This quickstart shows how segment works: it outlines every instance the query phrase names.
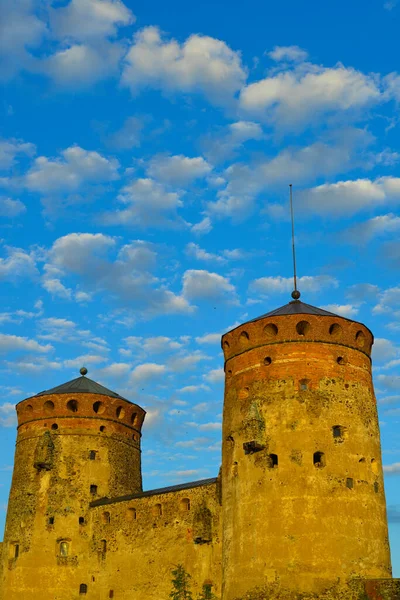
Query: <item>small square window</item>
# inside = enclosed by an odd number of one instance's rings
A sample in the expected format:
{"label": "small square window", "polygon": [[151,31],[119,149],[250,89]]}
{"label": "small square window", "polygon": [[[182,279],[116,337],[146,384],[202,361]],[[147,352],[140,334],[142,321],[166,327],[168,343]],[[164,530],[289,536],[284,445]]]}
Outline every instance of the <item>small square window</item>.
{"label": "small square window", "polygon": [[91,486],[90,484],[90,492],[92,495],[96,495],[97,493],[97,485],[92,484]]}
{"label": "small square window", "polygon": [[96,451],[92,450],[89,453],[89,459],[91,460],[95,460],[96,458]]}

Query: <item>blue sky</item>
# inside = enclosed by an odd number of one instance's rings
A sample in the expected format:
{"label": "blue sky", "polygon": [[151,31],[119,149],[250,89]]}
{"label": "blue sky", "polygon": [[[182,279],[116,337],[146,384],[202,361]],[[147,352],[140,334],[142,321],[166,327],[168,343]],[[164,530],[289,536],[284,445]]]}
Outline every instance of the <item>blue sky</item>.
{"label": "blue sky", "polygon": [[0,274],[2,297],[0,345],[1,426],[0,519],[4,523],[16,434],[15,402],[76,377],[84,364],[89,376],[143,406],[147,412],[142,441],[144,489],[215,476],[219,470],[223,385],[221,334],[240,323],[288,302],[292,290],[288,183],[294,185],[299,284],[303,300],[365,323],[374,333],[374,379],[378,402],[394,576],[400,577],[400,372],[400,278],[400,190],[398,34],[400,9],[395,0],[362,2],[226,1],[181,2],[97,0],[0,0],[0,119]]}

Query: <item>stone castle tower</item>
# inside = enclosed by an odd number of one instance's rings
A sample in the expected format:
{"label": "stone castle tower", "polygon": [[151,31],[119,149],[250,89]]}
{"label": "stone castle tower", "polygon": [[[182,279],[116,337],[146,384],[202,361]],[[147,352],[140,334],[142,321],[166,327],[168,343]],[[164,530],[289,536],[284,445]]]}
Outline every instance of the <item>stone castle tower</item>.
{"label": "stone castle tower", "polygon": [[81,377],[18,403],[18,432],[13,476],[1,556],[2,570],[0,600],[72,600],[86,598],[90,600],[168,600],[171,589],[171,570],[180,562],[191,576],[193,598],[214,596],[223,600],[400,600],[400,580],[392,579],[377,409],[371,374],[372,333],[364,325],[295,300],[285,306],[242,325],[222,336],[226,375],[222,439],[222,466],[218,477],[154,490],[142,491],[140,437],[146,411],[86,377],[87,369],[81,369]]}

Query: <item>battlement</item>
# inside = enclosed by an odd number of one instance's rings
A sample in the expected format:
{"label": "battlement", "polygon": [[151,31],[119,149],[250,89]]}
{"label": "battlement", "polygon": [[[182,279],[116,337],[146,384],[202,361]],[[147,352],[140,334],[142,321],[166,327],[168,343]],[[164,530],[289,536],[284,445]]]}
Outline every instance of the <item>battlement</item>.
{"label": "battlement", "polygon": [[228,332],[222,336],[221,344],[224,355],[226,366],[229,360],[252,349],[281,344],[288,342],[313,342],[329,344],[357,350],[369,357],[374,338],[371,332],[365,325],[342,317],[298,313],[296,314],[274,315],[267,315],[263,318],[248,322]]}
{"label": "battlement", "polygon": [[141,429],[146,412],[139,406],[124,399],[98,394],[73,392],[75,393],[59,393],[40,395],[25,399],[17,405],[18,431],[19,436],[30,433],[39,429],[42,433],[47,429],[53,432],[84,429],[93,433],[104,434],[116,433],[135,441],[139,441],[141,436]]}

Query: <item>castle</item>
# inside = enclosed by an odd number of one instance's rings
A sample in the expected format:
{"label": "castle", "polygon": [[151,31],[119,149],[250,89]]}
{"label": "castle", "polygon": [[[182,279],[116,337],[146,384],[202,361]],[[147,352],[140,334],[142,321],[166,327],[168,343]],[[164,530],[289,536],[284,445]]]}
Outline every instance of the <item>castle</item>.
{"label": "castle", "polygon": [[226,375],[222,435],[222,464],[218,477],[143,492],[140,443],[145,410],[86,377],[87,369],[81,369],[81,377],[17,403],[18,429],[13,476],[1,554],[2,570],[0,592],[1,600],[107,600],[167,600],[171,591],[171,570],[180,562],[191,576],[194,599],[202,589],[222,600],[400,600],[400,579],[392,579],[378,418],[371,371],[372,332],[364,325],[301,302],[296,291],[293,302],[239,326],[222,336]]}

